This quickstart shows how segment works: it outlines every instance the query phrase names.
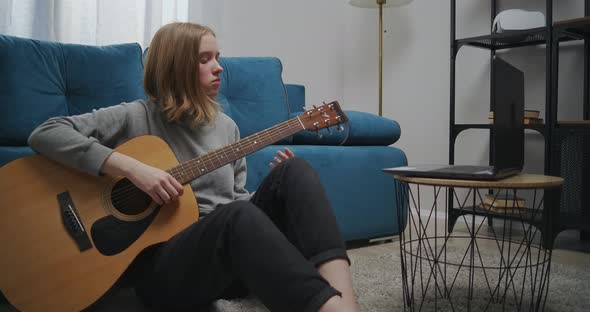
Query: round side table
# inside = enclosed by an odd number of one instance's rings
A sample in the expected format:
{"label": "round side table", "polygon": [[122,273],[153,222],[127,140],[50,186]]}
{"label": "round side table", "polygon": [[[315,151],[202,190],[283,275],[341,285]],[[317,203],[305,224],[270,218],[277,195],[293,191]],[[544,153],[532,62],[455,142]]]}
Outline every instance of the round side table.
{"label": "round side table", "polygon": [[[563,182],[563,178],[540,175],[522,174],[496,181],[486,181],[422,178],[395,175],[398,204],[398,220],[403,231],[400,235],[400,250],[404,305],[405,311],[515,311],[543,311],[549,286],[551,258],[554,238],[557,234],[559,213],[559,194]],[[486,218],[496,219],[493,225],[488,225]]]}

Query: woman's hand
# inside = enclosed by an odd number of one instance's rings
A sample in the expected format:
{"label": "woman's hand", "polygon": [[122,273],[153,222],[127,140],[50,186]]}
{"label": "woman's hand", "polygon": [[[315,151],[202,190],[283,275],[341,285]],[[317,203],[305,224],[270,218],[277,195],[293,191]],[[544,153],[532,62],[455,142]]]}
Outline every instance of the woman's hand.
{"label": "woman's hand", "polygon": [[171,175],[165,171],[142,163],[139,163],[130,173],[127,178],[135,185],[150,196],[154,201],[160,205],[169,203],[178,199],[183,193],[183,186]]}
{"label": "woman's hand", "polygon": [[160,205],[177,200],[183,193],[183,186],[173,177],[165,171],[145,164],[126,155],[114,151],[106,160],[101,169],[102,172],[113,176],[124,176],[129,179],[132,183],[144,192],[148,194],[154,201]]}
{"label": "woman's hand", "polygon": [[271,169],[275,167],[275,166],[283,161],[293,157],[295,156],[293,152],[288,148],[285,148],[284,152],[279,150],[278,150],[276,154],[278,155],[273,158],[273,161],[275,162],[271,162],[270,161],[269,166]]}

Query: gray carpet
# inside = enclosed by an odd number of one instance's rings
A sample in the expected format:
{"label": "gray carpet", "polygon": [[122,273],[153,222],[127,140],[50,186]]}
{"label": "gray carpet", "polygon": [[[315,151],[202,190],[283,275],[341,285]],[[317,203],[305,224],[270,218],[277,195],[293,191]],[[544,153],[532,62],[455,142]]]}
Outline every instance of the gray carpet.
{"label": "gray carpet", "polygon": [[[400,260],[397,252],[391,252],[369,256],[351,253],[353,278],[354,286],[356,290],[361,311],[380,312],[403,311],[400,265]],[[560,311],[590,311],[590,272],[578,270],[574,267],[553,263],[551,269],[551,276],[549,294],[545,311],[555,312]],[[129,290],[123,290],[107,298],[92,310],[97,312],[116,311],[147,311]],[[249,311],[268,312],[256,299],[250,298],[243,299],[228,301],[220,300],[211,307],[211,312],[236,312]],[[461,296],[453,301],[454,311],[467,311],[466,304],[460,299],[465,296]],[[453,294],[461,294],[466,293],[466,284],[462,284],[459,278],[453,287]],[[471,304],[471,311],[484,311],[485,304],[480,300],[474,299]],[[492,305],[486,311],[502,311],[502,305]],[[438,305],[438,311],[453,311],[449,306]],[[506,304],[505,311],[511,311],[516,310],[512,304]],[[432,311],[433,309],[426,304],[421,311]],[[11,311],[5,306],[0,306],[0,311]],[[483,282],[478,278],[476,285]],[[432,303],[427,300],[427,304]],[[420,309],[416,306],[416,311]]]}
{"label": "gray carpet", "polygon": [[[368,312],[380,312],[403,311],[403,302],[402,297],[400,259],[396,252],[374,256],[367,256],[351,255],[354,287],[357,293],[360,310]],[[549,292],[545,308],[546,312],[579,311],[590,311],[590,271],[578,271],[575,267],[562,265],[553,263],[551,267],[551,274]],[[471,308],[467,310],[467,304],[461,296],[453,299],[453,307],[439,303],[437,311],[513,311],[517,310],[516,306],[507,299],[504,306],[500,304],[487,305],[488,300],[480,300],[474,299],[471,303]],[[247,311],[268,312],[253,299],[245,299],[237,301],[217,301],[212,311],[227,312],[243,312]],[[453,294],[467,294],[467,284],[463,283],[460,276],[454,286]],[[428,299],[420,311],[434,311],[434,302]],[[476,280],[476,286],[484,281]],[[420,307],[415,307],[415,311],[419,311]]]}

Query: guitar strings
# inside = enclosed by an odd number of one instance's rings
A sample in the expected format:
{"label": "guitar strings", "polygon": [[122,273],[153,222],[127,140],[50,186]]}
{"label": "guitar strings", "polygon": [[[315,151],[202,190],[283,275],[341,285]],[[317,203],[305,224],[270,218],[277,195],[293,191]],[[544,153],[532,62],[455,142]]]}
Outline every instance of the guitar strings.
{"label": "guitar strings", "polygon": [[[234,157],[238,158],[235,151],[232,147],[235,143],[231,145],[222,148],[217,151],[209,153],[203,156],[203,159],[199,158],[191,160],[172,169],[171,171],[186,171],[188,168],[194,176],[193,169],[197,169],[197,172],[207,173],[211,171],[206,165],[210,163],[215,168],[215,163],[214,159],[221,165],[223,165],[219,157],[220,151],[227,157],[226,149],[232,152]],[[247,137],[239,141],[239,149],[246,149],[244,150],[253,149],[250,153],[256,150],[258,148],[251,142],[255,139],[265,144],[276,140],[276,137],[271,134],[271,130],[282,132],[286,130],[291,130],[294,128],[288,123],[293,123],[291,119],[290,121],[270,128],[252,136]],[[204,170],[198,165],[202,162],[205,166]],[[242,146],[241,142],[248,143],[246,147]],[[259,142],[254,141],[256,145]]]}
{"label": "guitar strings", "polygon": [[[245,138],[233,144],[207,154],[179,165],[168,170],[167,171],[178,179],[179,174],[188,169],[191,171],[192,175],[194,175],[193,169],[202,169],[197,171],[204,172],[203,175],[212,171],[207,168],[207,163],[211,163],[213,170],[217,169],[213,161],[213,156],[221,166],[225,165],[220,160],[218,155],[220,151],[227,157],[226,149],[230,150],[230,147],[236,145],[240,148],[244,148],[241,142],[249,143],[250,147],[246,147],[246,149],[250,148],[254,149],[250,153],[255,151],[256,149],[252,143],[252,139],[260,137],[260,141],[266,144],[268,139],[271,142],[277,139],[271,134],[271,130],[278,131],[291,130],[298,129],[301,121],[297,116],[280,124],[276,125],[257,134]],[[128,185],[114,191],[112,198],[115,201],[127,198],[121,203],[125,203],[139,196],[144,196],[147,194],[131,183]],[[205,166],[205,170],[199,167],[201,159]],[[236,154],[232,147],[231,150],[235,158]],[[291,124],[296,124],[297,128],[293,128]],[[198,175],[190,180],[197,178],[203,174]],[[133,197],[126,198],[131,193]]]}
{"label": "guitar strings", "polygon": [[[119,204],[124,205],[138,198],[139,197],[147,195],[146,193],[141,190],[131,183],[122,187],[118,189],[113,192],[112,200]],[[215,167],[213,159],[215,157],[205,157],[203,160],[207,172],[210,171],[209,167]],[[174,176],[178,176],[179,169],[175,167],[168,171]],[[188,166],[192,172],[195,165]],[[216,157],[218,162],[222,165],[218,157]],[[261,139],[262,142],[266,141],[266,139]],[[211,163],[208,167],[206,163]]]}
{"label": "guitar strings", "polygon": [[[251,141],[254,137],[246,137],[246,138],[230,145],[222,148],[217,151],[214,151],[192,160],[172,168],[166,171],[176,176],[181,171],[180,167],[184,167],[188,165],[188,168],[183,168],[182,170],[190,169],[194,176],[193,169],[200,169],[198,164],[195,160],[199,159],[204,163],[211,163],[212,167],[216,167],[212,160],[214,156],[217,160],[217,162],[221,163],[217,154],[220,150],[226,155],[225,150],[237,143],[240,149],[247,149],[251,148],[255,149]],[[129,202],[131,198],[135,198],[139,195],[143,196],[144,192],[131,183],[114,191],[111,197],[113,201],[118,201],[127,197],[131,194],[133,196],[125,201],[121,201],[121,203]],[[270,133],[269,135],[270,130],[281,131],[292,129],[293,124],[297,124],[299,126],[299,118],[294,118],[285,122],[265,130],[260,133],[260,141],[266,143],[275,139]],[[249,146],[243,147],[241,142],[249,143]],[[236,154],[232,147],[231,150],[235,158]],[[211,172],[206,168],[206,173]]]}
{"label": "guitar strings", "polygon": [[[218,154],[220,150],[227,156],[224,150],[235,144],[236,144],[243,149],[242,142],[251,144],[245,149],[252,148],[254,152],[256,150],[251,141],[255,137],[249,136],[229,146],[222,148],[217,151],[212,152],[167,170],[170,174],[177,175],[181,171],[191,170],[191,174],[195,175],[193,169],[200,169],[199,164],[201,159],[205,165],[205,171],[199,170],[205,174],[211,171],[206,166],[209,162],[215,167],[214,163],[212,160],[214,156],[221,165]],[[256,136],[260,135],[260,141],[265,143],[266,140],[272,140],[276,139],[270,134],[270,130],[280,131],[293,129],[291,124],[296,124],[298,129],[300,123],[300,119],[296,117],[261,132],[261,133],[253,135]],[[138,189],[135,185],[131,184],[114,191],[112,197],[114,200],[118,200],[122,197],[126,197],[130,193],[138,193],[134,191]],[[142,190],[139,194],[146,194]],[[232,149],[234,156],[236,156],[234,150]],[[180,167],[188,167],[181,170]],[[262,137],[267,135],[267,138]],[[198,176],[193,178],[193,179],[198,178]],[[198,158],[199,162],[196,161]]]}
{"label": "guitar strings", "polygon": [[[246,147],[246,149],[251,148],[253,153],[256,149],[250,140],[260,137],[260,141],[263,143],[271,142],[277,139],[271,134],[271,130],[278,131],[292,130],[297,129],[297,131],[292,134],[299,132],[300,119],[296,117],[278,125],[272,127],[252,136],[247,137],[233,144],[207,154],[167,170],[171,174],[177,178],[179,172],[186,171],[188,168],[194,176],[193,169],[198,169],[205,174],[211,171],[206,166],[209,162],[215,167],[213,160],[214,157],[220,165],[219,167],[224,165],[219,159],[220,150],[227,158],[227,153],[224,152],[227,148],[229,152],[230,147],[236,144],[243,149],[242,142],[249,143],[250,147]],[[114,191],[112,198],[114,202],[122,199],[121,203],[125,204],[138,197],[148,195],[131,183],[128,185]],[[205,164],[205,171],[198,167],[201,159]],[[293,128],[291,124],[296,124],[298,128]],[[236,157],[235,152],[232,147],[231,151]],[[198,159],[200,161],[194,161]],[[194,179],[202,175],[193,178]]]}
{"label": "guitar strings", "polygon": [[[205,174],[211,171],[207,168],[207,163],[211,163],[215,167],[213,160],[214,157],[221,165],[223,165],[219,159],[219,151],[223,152],[226,156],[225,149],[229,149],[233,144],[207,154],[203,156],[170,169],[168,172],[174,175],[178,175],[179,172],[189,169],[194,176],[194,169],[202,169],[197,171],[205,172]],[[297,129],[301,121],[297,117],[280,124],[265,130],[254,136],[260,136],[260,141],[264,143],[268,140],[273,140],[276,138],[271,134],[271,130],[280,131],[293,129],[291,124],[297,124]],[[137,187],[133,185],[129,185],[118,190],[116,195],[113,191],[113,198],[120,196],[126,196],[129,190],[132,192]],[[254,137],[249,136],[240,141],[236,142],[240,148],[243,148],[242,142],[250,144],[250,147],[246,147],[246,149],[251,148],[255,149],[251,141]],[[199,168],[199,164],[202,159],[206,169]],[[234,150],[231,149],[232,153],[236,156]]]}
{"label": "guitar strings", "polygon": [[[295,118],[270,128],[254,135],[249,136],[229,146],[220,149],[226,156],[225,149],[229,149],[237,143],[240,149],[246,149],[244,150],[252,149],[251,153],[257,149],[252,142],[252,140],[257,139],[263,143],[274,142],[277,138],[270,134],[271,130],[276,131],[294,130],[293,125],[300,125],[295,122],[299,120]],[[180,170],[180,166],[184,172],[188,168],[194,176],[194,172],[193,169],[201,169],[198,161],[202,160],[205,165],[205,173],[211,172],[206,166],[209,162],[215,168],[214,157],[221,165],[221,161],[219,160],[218,151],[214,151],[203,156],[203,159],[197,158],[171,169],[171,171]],[[231,152],[236,156],[236,154],[233,148],[231,148]],[[242,144],[242,142],[248,143],[245,148]],[[197,170],[197,172],[204,172],[203,170]]]}

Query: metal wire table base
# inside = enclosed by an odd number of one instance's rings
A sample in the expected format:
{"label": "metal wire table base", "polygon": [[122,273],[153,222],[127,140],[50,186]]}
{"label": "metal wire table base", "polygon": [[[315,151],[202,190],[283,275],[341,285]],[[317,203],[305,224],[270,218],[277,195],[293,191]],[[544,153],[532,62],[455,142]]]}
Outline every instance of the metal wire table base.
{"label": "metal wire table base", "polygon": [[[400,226],[405,228],[400,237],[401,270],[403,287],[404,311],[544,311],[549,285],[552,244],[545,243],[553,236],[542,232],[547,221],[543,216],[543,191],[532,190],[465,188],[413,184],[396,181]],[[504,196],[526,197],[527,207],[520,207],[516,200],[512,201],[513,205],[501,211],[492,209],[484,199],[488,193]],[[486,220],[493,217],[496,221],[493,226],[489,226]]]}

